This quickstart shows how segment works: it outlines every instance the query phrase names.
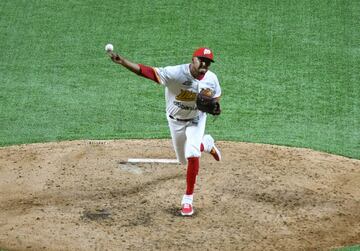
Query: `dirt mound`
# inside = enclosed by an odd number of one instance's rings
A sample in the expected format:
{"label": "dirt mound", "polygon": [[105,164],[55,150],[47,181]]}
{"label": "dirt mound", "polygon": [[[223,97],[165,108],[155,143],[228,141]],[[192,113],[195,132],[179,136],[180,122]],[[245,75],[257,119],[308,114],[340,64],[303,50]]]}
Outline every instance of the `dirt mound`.
{"label": "dirt mound", "polygon": [[180,202],[185,188],[186,167],[178,164],[127,164],[128,158],[175,158],[170,140],[121,140],[117,141],[76,141],[56,143],[36,144],[0,148],[0,247],[11,250],[241,250],[294,250],[323,249],[360,243],[360,161],[309,150],[248,143],[218,142],[223,156],[223,162],[215,162],[209,154],[203,154],[194,198],[195,216],[182,218],[179,213]]}

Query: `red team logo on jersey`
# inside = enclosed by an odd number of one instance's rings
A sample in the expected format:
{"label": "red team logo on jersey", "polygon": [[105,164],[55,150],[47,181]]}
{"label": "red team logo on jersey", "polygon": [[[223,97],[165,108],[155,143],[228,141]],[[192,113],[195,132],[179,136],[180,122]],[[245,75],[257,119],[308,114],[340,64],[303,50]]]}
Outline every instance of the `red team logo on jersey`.
{"label": "red team logo on jersey", "polygon": [[176,96],[176,100],[185,101],[194,101],[196,98],[196,93],[186,90],[184,90],[182,89],[180,93]]}

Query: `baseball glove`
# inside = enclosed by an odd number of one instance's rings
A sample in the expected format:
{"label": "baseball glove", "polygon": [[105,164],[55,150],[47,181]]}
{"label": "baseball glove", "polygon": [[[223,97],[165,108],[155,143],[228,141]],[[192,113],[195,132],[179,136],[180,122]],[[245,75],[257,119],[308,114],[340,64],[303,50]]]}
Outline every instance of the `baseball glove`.
{"label": "baseball glove", "polygon": [[202,111],[213,115],[220,115],[221,111],[219,102],[214,98],[213,97],[213,92],[209,89],[202,89],[197,95],[196,102],[197,108]]}

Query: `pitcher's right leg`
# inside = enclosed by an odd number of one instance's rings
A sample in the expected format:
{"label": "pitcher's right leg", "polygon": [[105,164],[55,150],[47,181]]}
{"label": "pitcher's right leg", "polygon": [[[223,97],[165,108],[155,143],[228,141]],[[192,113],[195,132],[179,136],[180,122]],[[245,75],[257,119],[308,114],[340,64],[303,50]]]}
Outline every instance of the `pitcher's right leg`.
{"label": "pitcher's right leg", "polygon": [[202,146],[203,151],[210,153],[214,158],[215,160],[220,161],[221,159],[221,153],[219,149],[216,146],[212,137],[213,136],[206,134],[208,135],[204,135],[202,142]]}

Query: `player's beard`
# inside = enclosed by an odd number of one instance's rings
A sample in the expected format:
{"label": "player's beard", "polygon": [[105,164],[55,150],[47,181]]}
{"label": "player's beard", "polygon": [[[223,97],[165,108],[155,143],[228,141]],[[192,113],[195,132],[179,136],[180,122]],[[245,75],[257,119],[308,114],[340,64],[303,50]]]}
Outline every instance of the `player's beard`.
{"label": "player's beard", "polygon": [[194,76],[196,78],[200,75],[205,75],[208,70],[208,67],[206,65],[202,65],[200,62],[195,59],[193,59],[193,61],[190,66],[190,71],[193,77]]}
{"label": "player's beard", "polygon": [[204,67],[200,64],[198,68],[198,72],[201,74],[206,74],[206,73],[208,70],[206,66]]}

